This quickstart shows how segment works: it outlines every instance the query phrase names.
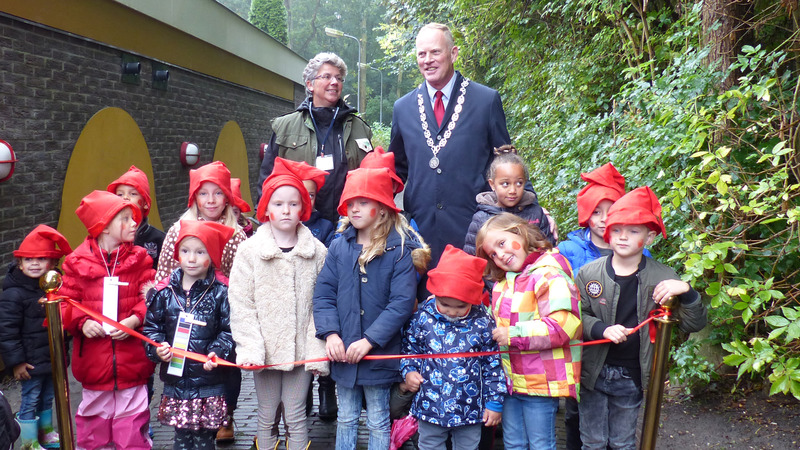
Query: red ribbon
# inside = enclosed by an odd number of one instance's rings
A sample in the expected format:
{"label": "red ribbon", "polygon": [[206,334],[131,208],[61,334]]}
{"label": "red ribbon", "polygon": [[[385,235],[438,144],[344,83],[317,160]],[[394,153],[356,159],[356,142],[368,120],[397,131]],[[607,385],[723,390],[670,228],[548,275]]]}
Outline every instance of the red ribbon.
{"label": "red ribbon", "polygon": [[[496,351],[470,352],[411,355],[365,355],[363,360],[383,360],[408,358],[413,359],[458,358],[477,357],[508,353],[512,352],[508,350],[500,350]],[[161,344],[128,327],[108,318],[97,312],[89,309],[74,300],[60,296],[57,298],[63,298],[68,304],[85,313],[99,322],[109,324],[131,336],[135,337],[156,347],[160,348]],[[259,370],[284,365],[299,365],[309,363],[329,361],[327,357],[316,358],[276,364],[245,366],[235,364],[216,356],[211,360],[220,365],[235,367],[245,370]],[[652,322],[655,318],[669,316],[669,312],[661,308],[650,312],[650,317],[633,329],[630,334],[634,333],[646,324],[651,323],[650,333],[652,342],[654,342],[655,334],[654,330],[655,326]],[[209,356],[172,347],[171,350],[173,355],[190,359],[202,363],[209,361]],[[570,345],[573,346],[581,346],[602,344],[612,342],[608,339],[594,340]]]}

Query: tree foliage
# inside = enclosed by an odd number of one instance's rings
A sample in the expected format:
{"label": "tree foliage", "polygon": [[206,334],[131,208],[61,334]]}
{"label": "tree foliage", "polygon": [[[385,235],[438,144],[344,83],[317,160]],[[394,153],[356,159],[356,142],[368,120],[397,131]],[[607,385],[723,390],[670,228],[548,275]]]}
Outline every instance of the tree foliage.
{"label": "tree foliage", "polygon": [[282,0],[253,0],[251,6],[249,22],[268,34],[283,44],[288,44],[287,25],[287,14],[286,9]]}
{"label": "tree foliage", "polygon": [[448,0],[440,3],[417,0],[386,0],[391,21],[383,27],[388,55],[410,67],[407,57],[413,34],[421,24],[433,20],[451,25],[460,49],[458,67],[467,76],[501,90],[512,138],[529,163],[540,201],[558,218],[563,232],[576,228],[575,196],[583,184],[578,176],[611,160],[626,178],[629,189],[648,184],[660,197],[670,238],[656,243],[655,256],[677,268],[709,304],[710,333],[706,341],[685,343],[675,354],[674,377],[707,381],[718,374],[717,368],[697,356],[701,347],[715,346],[725,353],[724,363],[737,368],[739,377],[752,377],[770,382],[771,393],[784,392],[800,398],[800,224],[800,157],[798,153],[800,78],[798,74],[798,15],[795,2],[753,1],[738,18],[731,65],[720,67],[707,39],[720,23],[703,26],[701,1],[545,0]]}

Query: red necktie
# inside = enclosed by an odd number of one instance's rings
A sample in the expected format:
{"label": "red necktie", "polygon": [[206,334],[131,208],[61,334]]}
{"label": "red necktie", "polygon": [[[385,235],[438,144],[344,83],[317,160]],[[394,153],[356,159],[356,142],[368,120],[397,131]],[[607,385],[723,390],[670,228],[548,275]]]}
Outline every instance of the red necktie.
{"label": "red necktie", "polygon": [[435,95],[434,110],[434,115],[436,120],[439,127],[441,127],[445,112],[445,110],[442,98],[444,94],[440,91],[436,91]]}

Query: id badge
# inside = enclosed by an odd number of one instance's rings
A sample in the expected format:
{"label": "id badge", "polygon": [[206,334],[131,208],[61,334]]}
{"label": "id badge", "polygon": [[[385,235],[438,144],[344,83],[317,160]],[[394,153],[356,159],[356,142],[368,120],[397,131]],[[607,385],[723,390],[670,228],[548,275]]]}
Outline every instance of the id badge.
{"label": "id badge", "polygon": [[334,169],[333,154],[325,155],[324,154],[316,157],[315,167],[321,170],[330,171]]}
{"label": "id badge", "polygon": [[[184,312],[180,312],[173,340],[172,347],[183,350],[187,350],[194,320],[193,314]],[[173,355],[168,367],[167,372],[170,375],[182,377],[186,361],[184,357],[180,357]]]}
{"label": "id badge", "polygon": [[[127,286],[128,282],[120,282],[118,277],[108,276],[110,277],[104,277],[103,294],[102,312],[104,316],[115,321],[118,321],[119,286]],[[103,328],[106,334],[110,333],[116,330],[116,328],[109,324],[103,323]]]}

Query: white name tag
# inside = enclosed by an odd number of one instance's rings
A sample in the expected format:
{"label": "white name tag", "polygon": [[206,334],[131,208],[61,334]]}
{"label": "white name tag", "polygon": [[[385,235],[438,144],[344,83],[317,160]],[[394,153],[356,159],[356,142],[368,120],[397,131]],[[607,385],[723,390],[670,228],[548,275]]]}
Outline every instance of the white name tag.
{"label": "white name tag", "polygon": [[334,170],[334,166],[333,155],[321,155],[316,157],[315,167],[321,170],[330,171]]}
{"label": "white name tag", "polygon": [[355,140],[358,146],[361,150],[365,152],[369,152],[373,150],[373,148],[368,138],[360,138]]}
{"label": "white name tag", "polygon": [[[103,310],[102,312],[104,316],[115,321],[118,321],[119,286],[126,286],[130,283],[124,282],[120,282],[118,277],[104,277],[103,296]],[[109,324],[104,323],[103,326],[104,331],[108,334],[116,330],[116,328]]]}

